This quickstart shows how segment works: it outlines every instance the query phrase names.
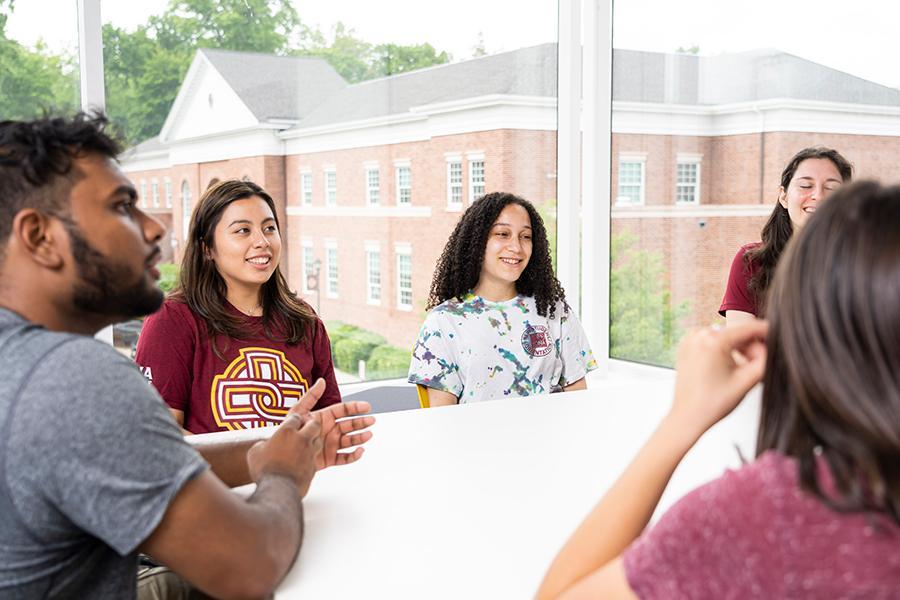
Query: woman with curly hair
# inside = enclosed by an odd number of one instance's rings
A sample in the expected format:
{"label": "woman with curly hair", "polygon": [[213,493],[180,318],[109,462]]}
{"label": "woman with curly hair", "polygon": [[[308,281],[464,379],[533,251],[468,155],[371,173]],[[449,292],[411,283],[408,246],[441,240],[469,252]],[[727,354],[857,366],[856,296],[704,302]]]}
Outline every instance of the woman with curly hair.
{"label": "woman with curly hair", "polygon": [[729,326],[764,315],[766,294],[776,266],[785,247],[795,230],[801,229],[820,201],[852,177],[852,167],[848,160],[834,149],[819,146],[806,148],[794,155],[782,172],[778,200],[768,220],[761,231],[761,242],[743,245],[733,260],[725,293],[719,312]]}
{"label": "woman with curly hair", "polygon": [[327,385],[314,408],[319,409],[341,402],[333,367],[329,340],[323,324],[311,307],[291,292],[279,266],[282,244],[274,201],[263,188],[249,181],[227,180],[208,188],[193,212],[177,288],[158,311],[146,319],[139,339],[135,360],[169,406],[176,421],[189,432],[196,433],[253,428],[278,424],[286,417],[288,410],[321,377]]}
{"label": "woman with curly hair", "polygon": [[494,192],[477,199],[461,217],[450,237],[435,270],[428,304],[429,312],[418,336],[409,372],[409,381],[427,389],[429,405],[434,406],[586,388],[585,375],[596,366],[584,332],[574,312],[566,303],[563,289],[553,272],[546,231],[541,217],[530,202],[509,193]]}

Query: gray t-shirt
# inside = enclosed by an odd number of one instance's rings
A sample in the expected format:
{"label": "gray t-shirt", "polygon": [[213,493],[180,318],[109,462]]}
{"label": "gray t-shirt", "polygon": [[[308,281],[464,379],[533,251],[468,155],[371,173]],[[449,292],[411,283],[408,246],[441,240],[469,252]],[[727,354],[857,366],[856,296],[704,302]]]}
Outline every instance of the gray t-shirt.
{"label": "gray t-shirt", "polygon": [[107,345],[83,336],[51,332],[29,323],[10,311],[0,309],[0,568],[0,598],[133,598],[136,594],[137,547],[156,529],[171,501],[186,482],[206,469],[206,463],[185,441],[161,399],[132,362]]}

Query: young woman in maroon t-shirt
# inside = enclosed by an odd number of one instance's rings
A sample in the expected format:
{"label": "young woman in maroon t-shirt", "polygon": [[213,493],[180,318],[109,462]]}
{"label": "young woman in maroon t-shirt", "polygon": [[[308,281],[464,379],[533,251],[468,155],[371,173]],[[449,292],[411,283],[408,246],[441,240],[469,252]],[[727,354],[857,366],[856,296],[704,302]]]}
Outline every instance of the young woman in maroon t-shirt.
{"label": "young woman in maroon t-shirt", "polygon": [[802,227],[819,202],[843,183],[850,181],[852,174],[852,165],[836,150],[823,147],[810,147],[802,150],[793,157],[782,172],[778,200],[768,220],[761,231],[761,242],[743,245],[733,259],[725,292],[718,314],[725,316],[728,327],[764,314],[766,293],[777,263],[794,230]]}
{"label": "young woman in maroon t-shirt", "polygon": [[[768,323],[755,320],[722,330],[708,329],[689,335],[680,346],[673,407],[635,459],[558,554],[538,593],[538,599],[604,599],[837,598],[895,599],[900,587],[900,309],[900,188],[865,182],[844,187],[818,209],[788,251],[774,277]],[[756,460],[687,494],[650,529],[643,532],[673,471],[690,448],[709,428],[733,410],[747,392],[762,379],[762,409]]]}
{"label": "young woman in maroon t-shirt", "polygon": [[206,191],[193,212],[181,268],[179,285],[158,312],[146,319],[138,343],[136,361],[170,407],[175,419],[190,433],[245,429],[277,424],[316,380],[323,377],[327,388],[314,408],[318,409],[341,401],[334,373],[328,337],[323,324],[311,308],[290,291],[279,267],[282,245],[274,202],[262,188],[251,182],[234,180],[220,182]]}

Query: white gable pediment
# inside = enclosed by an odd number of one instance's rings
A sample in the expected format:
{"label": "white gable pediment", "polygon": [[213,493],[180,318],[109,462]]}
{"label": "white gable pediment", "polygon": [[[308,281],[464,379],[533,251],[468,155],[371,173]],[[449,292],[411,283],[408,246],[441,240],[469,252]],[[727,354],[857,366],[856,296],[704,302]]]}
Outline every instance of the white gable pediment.
{"label": "white gable pediment", "polygon": [[163,143],[172,144],[179,141],[219,135],[230,131],[243,130],[259,125],[259,121],[234,90],[201,51],[197,52],[167,117],[166,121],[161,131],[160,138]]}

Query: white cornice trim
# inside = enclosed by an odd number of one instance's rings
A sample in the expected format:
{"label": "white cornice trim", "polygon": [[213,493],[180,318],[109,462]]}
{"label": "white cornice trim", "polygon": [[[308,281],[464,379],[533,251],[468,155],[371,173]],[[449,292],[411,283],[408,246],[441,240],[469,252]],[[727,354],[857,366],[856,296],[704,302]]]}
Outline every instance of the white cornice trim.
{"label": "white cornice trim", "polygon": [[410,113],[432,115],[498,106],[517,106],[522,107],[557,108],[557,101],[555,97],[500,94],[491,94],[450,101],[414,106],[410,107]]}
{"label": "white cornice trim", "polygon": [[881,106],[783,98],[776,98],[753,102],[745,102],[706,106],[618,101],[613,102],[613,118],[612,129],[614,133],[701,136],[718,136],[780,131],[864,135],[900,136],[900,106]]}
{"label": "white cornice trim", "polygon": [[699,205],[623,206],[612,206],[611,217],[615,219],[646,218],[697,218],[716,217],[720,218],[735,217],[756,217],[767,216],[772,212],[773,204],[737,204],[731,205],[715,204]]}
{"label": "white cornice trim", "polygon": [[322,206],[288,206],[286,210],[287,216],[310,217],[338,217],[401,218],[430,218],[432,214],[431,206],[389,206],[336,206],[332,207]]}

